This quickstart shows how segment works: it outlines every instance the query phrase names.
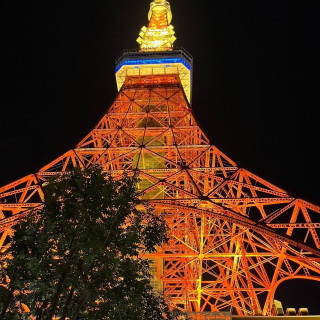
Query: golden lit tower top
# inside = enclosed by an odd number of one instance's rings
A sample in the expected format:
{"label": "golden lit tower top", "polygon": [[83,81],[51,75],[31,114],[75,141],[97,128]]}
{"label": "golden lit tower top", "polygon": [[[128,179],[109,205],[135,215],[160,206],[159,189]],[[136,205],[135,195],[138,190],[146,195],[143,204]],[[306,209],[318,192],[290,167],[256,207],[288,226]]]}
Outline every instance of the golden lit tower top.
{"label": "golden lit tower top", "polygon": [[150,9],[148,15],[149,24],[148,27],[143,26],[140,32],[137,41],[140,45],[140,51],[165,51],[172,50],[173,46],[173,43],[176,39],[173,28],[171,24],[172,16],[170,5],[168,1],[162,0],[154,0],[150,5]]}
{"label": "golden lit tower top", "polygon": [[173,49],[173,42],[177,39],[174,35],[173,26],[171,25],[172,15],[169,2],[165,0],[155,0],[151,2],[148,17],[149,22],[148,27],[143,27],[140,32],[137,42],[141,45],[139,49],[125,50],[116,61],[116,68],[115,72],[118,90],[120,90],[128,77],[158,76],[161,75],[164,77],[172,75],[178,75],[181,84],[188,100],[191,105],[192,87],[192,80],[193,58],[187,51],[182,48],[177,48]]}

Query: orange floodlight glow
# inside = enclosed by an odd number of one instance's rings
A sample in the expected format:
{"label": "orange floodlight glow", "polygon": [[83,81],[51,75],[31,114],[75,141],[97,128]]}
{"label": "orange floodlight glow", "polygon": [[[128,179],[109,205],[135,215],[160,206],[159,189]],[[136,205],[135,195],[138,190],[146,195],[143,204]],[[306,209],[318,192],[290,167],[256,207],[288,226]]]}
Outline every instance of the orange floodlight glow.
{"label": "orange floodlight glow", "polygon": [[152,262],[154,277],[153,286],[163,292],[167,300],[181,310],[189,312],[219,311],[231,311],[238,315],[271,315],[275,292],[281,282],[291,279],[306,279],[320,281],[320,207],[303,200],[295,198],[282,189],[246,170],[238,167],[236,163],[211,143],[194,118],[186,90],[178,64],[187,68],[186,60],[175,60],[176,68],[169,71],[157,61],[148,69],[142,60],[150,50],[158,54],[159,50],[169,52],[158,58],[166,59],[172,51],[172,41],[168,41],[171,19],[171,10],[167,1],[157,0],[151,3],[148,28],[143,28],[140,34],[140,51],[134,56],[138,72],[128,71],[129,65],[119,64],[117,75],[120,85],[116,98],[97,125],[79,144],[36,172],[0,188],[0,250],[6,250],[15,225],[21,217],[41,205],[44,196],[43,191],[49,178],[76,166],[83,167],[99,165],[118,180],[125,174],[138,174],[140,179],[138,187],[141,192],[141,207],[152,205],[156,214],[166,213],[166,220],[169,227],[169,241],[155,253],[146,255]]}

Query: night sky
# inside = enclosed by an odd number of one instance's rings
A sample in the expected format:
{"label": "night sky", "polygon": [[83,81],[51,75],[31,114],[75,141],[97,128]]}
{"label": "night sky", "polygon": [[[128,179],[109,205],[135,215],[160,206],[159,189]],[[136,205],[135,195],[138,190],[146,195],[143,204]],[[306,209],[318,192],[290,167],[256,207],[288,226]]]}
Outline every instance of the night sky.
{"label": "night sky", "polygon": [[[240,166],[245,168],[289,192],[292,196],[302,198],[320,206],[319,133],[319,117],[317,113],[319,106],[319,14],[310,1],[280,0],[218,0],[212,1],[170,0],[177,39],[175,47],[182,46],[194,56],[193,90],[193,109],[198,122],[213,144],[224,152]],[[114,62],[123,49],[137,48],[136,40],[141,27],[147,24],[148,0],[134,0],[110,1],[106,0],[76,1],[5,1],[0,4],[1,56],[0,119],[0,186],[37,170],[77,144],[98,122],[116,95],[116,86],[114,74]],[[276,297],[283,302],[284,307],[308,307],[312,314],[320,314],[320,283],[295,281],[290,285],[282,284]]]}

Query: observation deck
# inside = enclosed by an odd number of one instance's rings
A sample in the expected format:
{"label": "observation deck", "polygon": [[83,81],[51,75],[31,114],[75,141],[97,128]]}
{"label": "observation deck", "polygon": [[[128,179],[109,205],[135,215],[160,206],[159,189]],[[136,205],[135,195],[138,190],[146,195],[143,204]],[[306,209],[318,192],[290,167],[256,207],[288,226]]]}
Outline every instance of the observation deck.
{"label": "observation deck", "polygon": [[182,47],[168,51],[140,51],[139,49],[135,50],[124,50],[120,56],[115,62],[115,72],[118,92],[124,83],[127,76],[137,76],[160,75],[167,75],[178,74],[186,96],[191,105],[192,93],[192,81],[193,57],[183,48]]}

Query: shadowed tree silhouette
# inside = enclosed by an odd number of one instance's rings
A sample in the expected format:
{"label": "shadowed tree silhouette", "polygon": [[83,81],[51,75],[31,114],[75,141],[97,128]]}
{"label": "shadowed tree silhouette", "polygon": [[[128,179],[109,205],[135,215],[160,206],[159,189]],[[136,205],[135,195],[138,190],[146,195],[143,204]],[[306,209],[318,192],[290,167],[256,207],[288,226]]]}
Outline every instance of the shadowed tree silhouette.
{"label": "shadowed tree silhouette", "polygon": [[138,179],[127,177],[121,180],[116,180],[102,172],[101,168],[96,166],[86,169],[76,168],[53,178],[45,188],[45,199],[42,209],[28,215],[18,226],[10,248],[10,253],[3,263],[5,268],[0,269],[2,280],[0,306],[0,319],[30,319],[30,314],[36,319],[51,319],[55,316],[61,319],[154,319],[177,319],[178,313],[170,311],[162,296],[155,294],[150,283],[149,261],[141,258],[144,252],[153,252],[157,246],[166,241],[166,226],[163,216],[154,216],[150,210],[137,210],[138,200],[136,185]]}

